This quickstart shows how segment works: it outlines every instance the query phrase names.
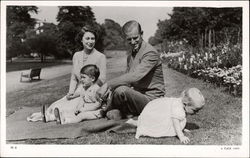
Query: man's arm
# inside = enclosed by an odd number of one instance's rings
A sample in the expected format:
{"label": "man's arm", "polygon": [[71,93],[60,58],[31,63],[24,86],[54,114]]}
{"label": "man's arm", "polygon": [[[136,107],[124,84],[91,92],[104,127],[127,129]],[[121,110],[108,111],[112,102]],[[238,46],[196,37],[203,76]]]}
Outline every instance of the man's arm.
{"label": "man's arm", "polygon": [[114,88],[115,87],[120,85],[124,85],[133,83],[138,81],[148,74],[158,63],[159,61],[159,56],[156,52],[153,51],[145,53],[140,63],[135,67],[134,71],[131,72],[131,71],[125,74],[120,76],[120,77],[115,78],[107,82],[108,87]]}
{"label": "man's arm", "polygon": [[184,135],[181,128],[180,124],[180,120],[176,119],[177,118],[172,118],[173,123],[176,133],[178,137],[182,143],[186,144],[190,142],[189,138]]}

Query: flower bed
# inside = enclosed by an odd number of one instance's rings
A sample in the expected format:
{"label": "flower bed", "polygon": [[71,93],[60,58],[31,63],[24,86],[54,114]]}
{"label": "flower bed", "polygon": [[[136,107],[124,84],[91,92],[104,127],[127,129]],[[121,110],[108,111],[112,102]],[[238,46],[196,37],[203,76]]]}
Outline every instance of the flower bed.
{"label": "flower bed", "polygon": [[[195,49],[178,50],[183,54],[177,57],[173,57],[170,59],[162,59],[164,63],[168,65],[168,67],[172,68],[176,70],[189,75],[193,77],[203,79],[204,81],[212,83],[217,85],[226,87],[227,91],[236,96],[238,96],[242,94],[242,54],[241,44],[230,46],[226,44],[224,45],[220,45],[211,49],[193,50]],[[173,44],[171,46],[177,47],[178,45]],[[180,47],[183,48],[183,46]]]}
{"label": "flower bed", "polygon": [[214,68],[209,67],[209,68],[204,69],[196,70],[192,72],[192,75],[202,79],[207,82],[213,83],[219,86],[225,86],[230,93],[236,96],[241,95],[242,91],[242,66],[240,65],[235,66],[230,68],[225,68],[223,69],[214,67]]}

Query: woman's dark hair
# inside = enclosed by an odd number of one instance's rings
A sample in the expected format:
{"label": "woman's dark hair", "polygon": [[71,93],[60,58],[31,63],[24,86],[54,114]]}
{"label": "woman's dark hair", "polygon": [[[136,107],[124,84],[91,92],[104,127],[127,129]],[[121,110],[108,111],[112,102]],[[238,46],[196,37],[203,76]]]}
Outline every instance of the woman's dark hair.
{"label": "woman's dark hair", "polygon": [[90,32],[94,34],[95,38],[96,43],[97,42],[98,36],[96,31],[93,26],[89,25],[85,25],[85,26],[81,28],[81,29],[76,36],[75,39],[77,45],[77,49],[74,51],[79,51],[83,49],[82,42],[82,38],[86,32]]}
{"label": "woman's dark hair", "polygon": [[99,68],[95,65],[91,64],[87,65],[84,65],[86,66],[82,67],[80,72],[81,74],[85,74],[90,77],[94,77],[95,78],[94,82],[96,82],[100,74]]}
{"label": "woman's dark hair", "polygon": [[93,26],[89,25],[86,25],[82,27],[80,31],[77,35],[78,36],[78,40],[80,40],[81,41],[83,36],[86,32],[90,32],[94,34],[96,40],[97,42],[98,37],[97,33]]}

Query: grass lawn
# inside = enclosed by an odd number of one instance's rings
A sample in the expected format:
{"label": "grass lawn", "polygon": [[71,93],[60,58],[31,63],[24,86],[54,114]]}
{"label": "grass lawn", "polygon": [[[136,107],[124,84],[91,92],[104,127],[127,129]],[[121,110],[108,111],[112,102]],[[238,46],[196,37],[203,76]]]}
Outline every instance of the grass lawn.
{"label": "grass lawn", "polygon": [[[166,69],[167,78],[166,79],[167,96],[176,96],[180,94],[182,90],[188,87],[195,87],[200,88],[206,99],[206,105],[197,115],[187,116],[187,128],[191,130],[191,133],[186,134],[190,139],[192,145],[241,145],[242,133],[242,98],[238,97],[234,97],[224,92],[223,93],[223,88],[216,87],[203,81],[191,78],[185,75],[170,69]],[[7,94],[7,108],[6,106],[7,116],[20,108],[24,106],[31,107],[40,107],[45,104],[50,104],[67,93],[69,83],[70,75],[66,75],[50,80],[44,80],[32,87],[24,89],[14,93]],[[87,137],[83,137],[75,139],[30,139],[19,141],[11,141],[8,143],[27,144],[156,144],[175,145],[180,144],[179,140],[175,137],[157,138],[142,137],[138,140],[134,139],[135,134],[120,134],[104,132],[93,134]],[[116,72],[107,74],[107,78],[112,78],[121,74],[121,72]]]}
{"label": "grass lawn", "polygon": [[42,63],[38,60],[25,61],[21,60],[23,61],[19,61],[7,62],[6,65],[6,72],[17,71],[22,70],[26,70],[32,68],[42,68],[47,67],[60,65],[65,64],[71,64],[71,62],[66,62],[58,60],[52,60],[46,61]]}

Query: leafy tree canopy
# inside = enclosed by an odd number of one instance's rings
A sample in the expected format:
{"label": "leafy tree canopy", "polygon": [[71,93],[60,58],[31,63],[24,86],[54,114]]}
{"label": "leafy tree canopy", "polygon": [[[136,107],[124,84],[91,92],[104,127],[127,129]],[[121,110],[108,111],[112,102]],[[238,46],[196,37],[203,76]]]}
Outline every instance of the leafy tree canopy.
{"label": "leafy tree canopy", "polygon": [[96,30],[99,36],[98,40],[96,42],[96,47],[100,52],[103,49],[102,42],[103,29],[101,27],[95,20],[96,20],[93,11],[92,13],[92,8],[88,6],[59,6],[59,11],[57,15],[58,26],[59,32],[59,38],[64,45],[66,50],[70,53],[73,54],[73,52],[80,51],[78,50],[82,49],[82,45],[78,39],[77,40],[77,35],[81,29],[84,25],[89,24],[93,26],[94,30]]}
{"label": "leafy tree canopy", "polygon": [[122,30],[120,25],[114,21],[110,19],[105,19],[104,25],[103,23],[102,26],[105,30],[104,43],[103,42],[105,49],[122,49],[126,48],[126,44],[125,40],[123,36]]}
{"label": "leafy tree canopy", "polygon": [[28,31],[26,30],[33,27],[35,23],[35,19],[31,18],[30,13],[37,13],[38,8],[35,6],[7,6],[7,32],[7,59],[10,59],[15,56],[29,52],[28,51],[27,46],[23,44],[21,44],[22,40],[26,38],[25,32]]}
{"label": "leafy tree canopy", "polygon": [[217,32],[221,32],[223,29],[231,27],[231,28],[235,28],[239,31],[241,31],[242,21],[242,8],[212,8],[194,7],[196,8],[190,7],[175,7],[170,15],[170,19],[163,20],[158,22],[158,28],[156,32],[154,37],[159,40],[158,41],[160,44],[163,39],[172,40],[179,40],[184,38],[188,40],[190,44],[195,45],[197,44],[199,34],[211,29],[215,30]]}

